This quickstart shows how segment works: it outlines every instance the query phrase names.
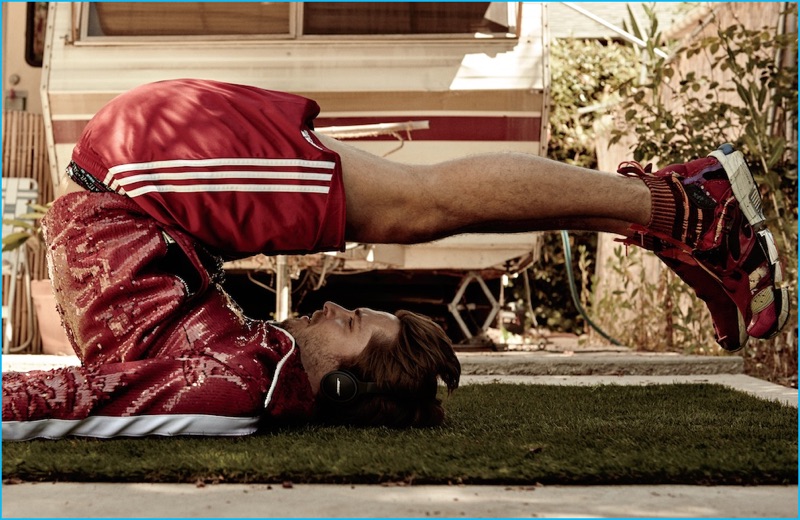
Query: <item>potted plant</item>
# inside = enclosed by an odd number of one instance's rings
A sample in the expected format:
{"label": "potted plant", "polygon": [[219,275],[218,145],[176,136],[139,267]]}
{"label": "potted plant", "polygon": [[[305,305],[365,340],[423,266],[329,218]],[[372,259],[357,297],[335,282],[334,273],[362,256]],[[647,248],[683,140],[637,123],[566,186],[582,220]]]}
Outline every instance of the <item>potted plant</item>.
{"label": "potted plant", "polygon": [[[68,355],[75,355],[68,340],[57,311],[56,304],[50,281],[45,280],[32,280],[30,289],[42,343],[42,350],[45,354]],[[29,203],[30,211],[13,219],[3,219],[3,224],[12,226],[14,231],[2,237],[2,251],[6,252],[25,247],[39,248],[43,243],[41,227],[41,221],[51,204],[42,205]]]}

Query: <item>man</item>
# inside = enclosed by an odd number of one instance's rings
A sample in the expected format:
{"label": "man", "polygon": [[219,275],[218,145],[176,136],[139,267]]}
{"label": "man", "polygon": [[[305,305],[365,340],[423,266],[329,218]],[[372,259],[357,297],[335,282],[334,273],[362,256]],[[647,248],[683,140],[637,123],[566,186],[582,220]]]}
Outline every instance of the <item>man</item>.
{"label": "man", "polygon": [[239,435],[254,432],[262,422],[316,419],[357,424],[385,424],[400,427],[439,424],[444,416],[435,392],[440,378],[451,392],[459,383],[460,367],[445,333],[428,319],[405,311],[394,316],[366,309],[347,310],[330,303],[310,316],[275,324],[246,319],[217,283],[219,256],[240,257],[256,253],[292,253],[342,249],[346,241],[369,243],[419,243],[463,232],[511,232],[559,229],[606,231],[625,235],[626,241],[654,251],[708,303],[719,344],[736,351],[751,337],[771,337],[786,323],[789,303],[771,233],[764,227],[758,191],[740,154],[726,146],[706,157],[652,173],[636,163],[623,164],[618,175],[587,170],[520,153],[485,154],[432,165],[406,165],[387,161],[313,132],[312,123],[320,108],[313,101],[287,94],[210,81],[180,80],[146,85],[115,98],[90,121],[74,149],[66,195],[56,200],[44,223],[53,284],[63,322],[83,366],[54,371],[3,375],[3,439],[80,435],[103,436],[156,434]]}

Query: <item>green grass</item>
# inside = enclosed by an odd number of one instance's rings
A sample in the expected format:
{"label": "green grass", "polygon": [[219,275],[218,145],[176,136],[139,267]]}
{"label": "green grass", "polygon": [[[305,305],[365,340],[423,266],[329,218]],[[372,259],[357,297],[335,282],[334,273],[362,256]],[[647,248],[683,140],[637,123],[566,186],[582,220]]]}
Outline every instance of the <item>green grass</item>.
{"label": "green grass", "polygon": [[361,483],[588,484],[797,484],[797,409],[760,399],[717,385],[610,386],[582,387],[495,384],[465,386],[445,401],[450,419],[440,428],[421,430],[364,429],[315,426],[279,429],[259,435],[240,438],[156,438],[100,440],[77,438],[55,441],[3,442],[3,477],[7,479],[65,481],[185,482],[208,481],[234,482]]}

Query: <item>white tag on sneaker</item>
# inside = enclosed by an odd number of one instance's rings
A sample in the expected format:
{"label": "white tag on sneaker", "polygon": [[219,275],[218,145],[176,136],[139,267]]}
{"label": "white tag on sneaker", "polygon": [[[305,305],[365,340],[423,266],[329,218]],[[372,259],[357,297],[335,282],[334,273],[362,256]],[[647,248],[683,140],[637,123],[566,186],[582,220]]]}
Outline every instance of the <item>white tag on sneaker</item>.
{"label": "white tag on sneaker", "polygon": [[779,259],[777,249],[774,242],[774,238],[772,234],[767,228],[758,232],[758,235],[761,237],[762,243],[766,244],[768,257],[770,264],[777,264]]}

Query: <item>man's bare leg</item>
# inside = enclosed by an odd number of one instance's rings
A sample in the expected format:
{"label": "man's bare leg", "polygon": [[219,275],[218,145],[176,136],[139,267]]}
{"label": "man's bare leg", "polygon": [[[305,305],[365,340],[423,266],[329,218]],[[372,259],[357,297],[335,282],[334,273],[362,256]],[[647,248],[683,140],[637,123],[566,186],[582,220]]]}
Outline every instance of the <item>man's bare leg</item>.
{"label": "man's bare leg", "polygon": [[325,136],[319,136],[325,145],[338,153],[342,161],[347,202],[347,240],[371,243],[411,243],[424,242],[463,232],[513,232],[567,229],[602,231],[626,234],[631,223],[647,224],[650,217],[650,195],[647,186],[637,179],[572,166],[524,153],[494,153],[472,156],[431,165],[408,165],[381,158]]}
{"label": "man's bare leg", "polygon": [[717,343],[731,352],[742,348],[750,337],[771,338],[788,322],[790,304],[787,287],[783,287],[783,271],[772,234],[763,226],[764,218],[758,199],[758,189],[741,154],[726,144],[706,157],[675,165],[653,174],[632,167],[638,179],[574,167],[531,155],[515,153],[484,154],[432,165],[411,166],[390,162],[329,139],[323,141],[342,157],[348,211],[346,237],[351,241],[409,243],[426,241],[462,232],[505,232],[566,229],[605,231],[627,235],[635,243],[653,251],[706,302],[713,319]]}

